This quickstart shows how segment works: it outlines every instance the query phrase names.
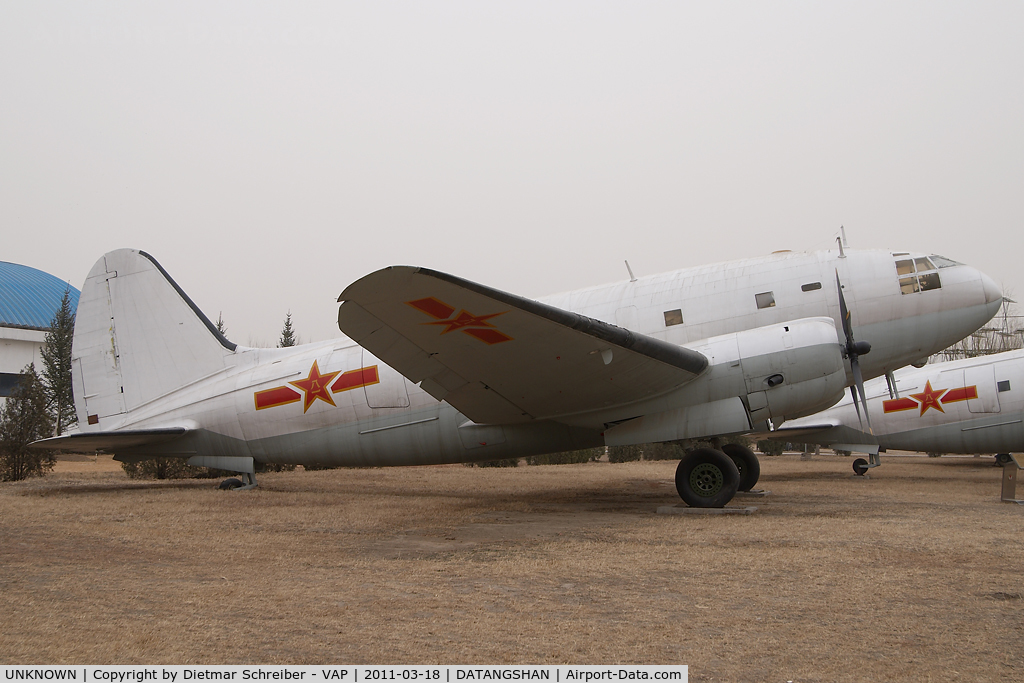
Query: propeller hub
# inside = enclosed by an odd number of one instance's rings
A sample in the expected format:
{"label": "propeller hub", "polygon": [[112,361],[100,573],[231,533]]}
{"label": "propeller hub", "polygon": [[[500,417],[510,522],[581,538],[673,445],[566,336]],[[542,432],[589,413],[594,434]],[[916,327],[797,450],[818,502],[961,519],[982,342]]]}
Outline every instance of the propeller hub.
{"label": "propeller hub", "polygon": [[858,356],[868,354],[871,349],[871,344],[866,341],[856,341],[858,342],[853,342],[849,345],[848,350],[850,354]]}

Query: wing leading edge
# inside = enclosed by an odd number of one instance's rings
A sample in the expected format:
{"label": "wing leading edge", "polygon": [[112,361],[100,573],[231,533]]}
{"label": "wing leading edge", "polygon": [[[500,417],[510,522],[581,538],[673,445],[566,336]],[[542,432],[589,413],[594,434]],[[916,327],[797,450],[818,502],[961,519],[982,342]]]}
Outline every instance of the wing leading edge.
{"label": "wing leading edge", "polygon": [[661,394],[694,379],[709,363],[702,354],[590,318],[429,269],[395,265],[370,274],[350,285],[339,297],[339,329],[439,400],[445,400],[477,423],[511,423],[576,414],[630,403]]}

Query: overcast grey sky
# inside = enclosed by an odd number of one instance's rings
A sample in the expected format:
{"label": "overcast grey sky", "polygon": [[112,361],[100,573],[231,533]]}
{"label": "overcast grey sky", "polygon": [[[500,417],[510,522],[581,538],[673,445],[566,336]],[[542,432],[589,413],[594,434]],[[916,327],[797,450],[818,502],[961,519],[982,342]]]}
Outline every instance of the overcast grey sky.
{"label": "overcast grey sky", "polygon": [[852,247],[929,250],[980,267],[1023,301],[1024,133],[1024,2],[548,2],[342,2],[3,3],[0,13],[0,259],[43,269],[80,287],[93,262],[107,250],[131,246],[151,252],[213,320],[222,311],[233,341],[275,343],[287,309],[303,341],[338,336],[335,298],[348,283],[390,263],[428,266],[530,297],[626,278],[625,258],[638,275],[788,249],[828,248],[843,223]]}

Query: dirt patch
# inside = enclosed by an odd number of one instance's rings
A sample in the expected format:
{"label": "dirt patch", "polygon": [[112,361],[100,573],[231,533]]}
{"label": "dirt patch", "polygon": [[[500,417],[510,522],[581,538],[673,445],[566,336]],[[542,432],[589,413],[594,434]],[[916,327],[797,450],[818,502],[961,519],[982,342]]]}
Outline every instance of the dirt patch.
{"label": "dirt patch", "polygon": [[687,663],[693,680],[1019,680],[1024,678],[1024,658],[1014,644],[1024,636],[1024,602],[1019,583],[1023,508],[999,503],[1000,471],[986,458],[887,458],[868,482],[850,479],[850,458],[787,456],[761,459],[766,499],[741,501],[760,508],[752,517],[657,516],[656,507],[676,504],[672,462],[578,465],[489,469],[454,467],[339,470],[260,474],[258,491],[218,492],[215,481],[140,482],[83,461],[43,479],[0,485],[0,657],[4,663]]}

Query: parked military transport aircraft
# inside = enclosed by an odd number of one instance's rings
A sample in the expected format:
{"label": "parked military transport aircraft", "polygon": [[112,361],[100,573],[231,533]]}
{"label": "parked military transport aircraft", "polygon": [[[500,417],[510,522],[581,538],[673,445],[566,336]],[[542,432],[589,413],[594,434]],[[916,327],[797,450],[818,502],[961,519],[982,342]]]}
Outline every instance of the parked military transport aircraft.
{"label": "parked military transport aircraft", "polygon": [[999,462],[1009,462],[1009,452],[1024,452],[1024,349],[975,358],[927,365],[919,369],[908,368],[894,373],[895,385],[882,378],[864,384],[874,434],[865,431],[849,396],[831,409],[808,417],[788,421],[774,433],[775,438],[827,445],[837,449],[868,453],[872,461],[854,460],[854,471],[862,475],[870,466],[877,466],[879,450],[895,449],[934,453],[995,453]]}
{"label": "parked military transport aircraft", "polygon": [[[1001,305],[1000,289],[978,270],[936,255],[841,250],[806,253],[786,253],[672,272],[568,293],[537,302],[424,268],[392,267],[369,274],[348,287],[340,296],[339,327],[349,338],[280,349],[243,348],[226,340],[149,253],[131,250],[109,252],[94,265],[81,292],[73,346],[74,393],[81,431],[41,441],[38,446],[107,450],[123,461],[162,456],[189,458],[190,464],[241,472],[248,487],[255,486],[254,463],[314,463],[345,466],[386,466],[482,461],[590,447],[728,435],[818,411],[835,404],[857,376],[875,376],[935,353],[982,326]],[[746,448],[724,452],[707,448],[689,452],[677,469],[675,484],[690,506],[723,506],[742,485],[749,490],[758,477],[757,458]]]}

